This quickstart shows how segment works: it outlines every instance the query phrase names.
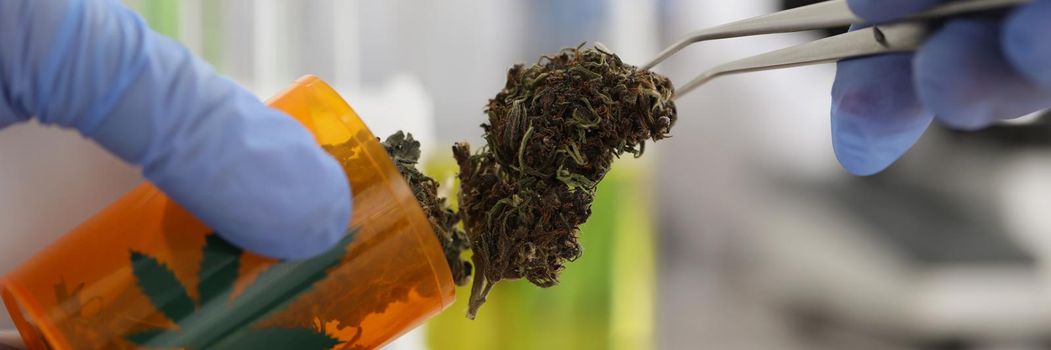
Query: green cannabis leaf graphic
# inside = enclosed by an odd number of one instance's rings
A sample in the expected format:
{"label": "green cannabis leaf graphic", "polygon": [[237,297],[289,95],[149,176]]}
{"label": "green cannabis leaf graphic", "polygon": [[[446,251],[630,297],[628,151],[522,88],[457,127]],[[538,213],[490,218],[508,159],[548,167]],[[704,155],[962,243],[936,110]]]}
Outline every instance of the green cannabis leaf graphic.
{"label": "green cannabis leaf graphic", "polygon": [[139,282],[139,286],[146,295],[150,298],[152,303],[171,320],[182,320],[194,312],[195,305],[192,299],[188,296],[185,288],[177,279],[173,272],[156,259],[133,251],[131,257],[133,263],[132,267]]}
{"label": "green cannabis leaf graphic", "polygon": [[151,303],[169,319],[178,325],[178,329],[153,329],[130,334],[125,339],[138,345],[151,348],[224,349],[329,349],[341,343],[338,339],[310,328],[252,328],[253,324],[280,310],[302,293],[306,292],[325,277],[328,270],[339,264],[347,248],[356,236],[357,230],[351,230],[339,244],[320,256],[306,261],[279,263],[262,272],[235,300],[231,299],[240,266],[242,250],[229,244],[214,234],[208,235],[203,250],[198,286],[199,301],[195,303],[171,269],[153,257],[133,251],[131,255],[132,268],[139,288],[149,299]]}

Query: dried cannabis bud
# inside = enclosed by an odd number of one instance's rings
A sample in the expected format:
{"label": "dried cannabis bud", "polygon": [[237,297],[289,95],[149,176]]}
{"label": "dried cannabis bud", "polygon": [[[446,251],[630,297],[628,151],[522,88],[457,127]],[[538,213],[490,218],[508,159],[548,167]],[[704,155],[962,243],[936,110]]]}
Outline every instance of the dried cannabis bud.
{"label": "dried cannabis bud", "polygon": [[399,131],[386,139],[382,144],[391,157],[402,176],[410,186],[417,200],[420,204],[429,220],[434,231],[442,246],[456,285],[465,285],[472,271],[471,263],[461,259],[461,254],[468,249],[468,242],[465,234],[457,225],[460,220],[456,212],[450,209],[446,203],[446,199],[438,197],[437,190],[439,185],[437,181],[421,173],[416,167],[417,162],[421,154],[419,141],[415,140],[412,135]]}
{"label": "dried cannabis bud", "polygon": [[625,153],[642,156],[646,140],[666,139],[676,120],[673,88],[668,78],[623,63],[617,56],[599,46],[593,49],[565,49],[553,56],[544,56],[532,66],[516,65],[509,70],[506,86],[487,106],[488,123],[482,124],[487,145],[474,155],[466,143],[454,144],[453,153],[460,167],[460,213],[472,250],[476,269],[468,315],[473,319],[494,284],[501,280],[525,278],[541,288],[556,285],[565,263],[581,256],[577,230],[588,218],[597,183],[607,174],[614,159]]}

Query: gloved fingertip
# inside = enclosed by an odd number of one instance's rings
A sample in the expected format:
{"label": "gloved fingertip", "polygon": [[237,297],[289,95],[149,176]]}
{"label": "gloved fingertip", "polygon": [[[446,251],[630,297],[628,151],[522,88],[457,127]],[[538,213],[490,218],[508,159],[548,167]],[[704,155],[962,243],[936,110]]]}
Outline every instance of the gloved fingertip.
{"label": "gloved fingertip", "polygon": [[843,132],[841,127],[839,133],[833,132],[833,148],[836,159],[844,170],[853,175],[858,176],[870,176],[879,173],[891,165],[897,158],[890,158],[886,157],[878,158],[874,157],[867,149],[850,146],[854,144],[851,136],[848,136],[849,132]]}
{"label": "gloved fingertip", "polygon": [[933,119],[932,115],[923,109],[915,95],[912,83],[911,66],[912,54],[896,54],[839,62],[832,93],[831,126],[833,148],[837,159],[844,169],[853,175],[866,176],[880,172],[892,164],[916,142]]}
{"label": "gloved fingertip", "polygon": [[879,23],[896,19],[933,7],[945,1],[943,0],[849,0],[848,3],[852,11],[859,16],[867,21]]}
{"label": "gloved fingertip", "polygon": [[889,123],[892,125],[880,125],[879,121],[865,120],[869,117],[849,113],[833,106],[832,127],[833,149],[837,160],[848,173],[858,176],[868,176],[876,174],[888,168],[911,148],[927,128],[933,117],[925,114],[912,114],[893,116],[879,116],[897,120],[912,121],[903,123]]}
{"label": "gloved fingertip", "polygon": [[1038,1],[1018,9],[1007,19],[1002,35],[1003,49],[1006,57],[1024,78],[1046,89],[1051,90],[1051,44],[1049,44],[1047,36],[1051,31],[1051,1]]}
{"label": "gloved fingertip", "polygon": [[225,230],[217,231],[234,244],[255,253],[284,260],[302,260],[316,256],[330,249],[345,236],[353,209],[351,192],[342,168],[326,154],[320,154],[321,162],[310,162],[321,165],[313,167],[316,171],[298,178],[292,178],[281,188],[274,188],[274,179],[260,178],[251,188],[270,188],[271,193],[259,196],[255,209],[270,215],[251,215],[252,222],[246,223],[242,221],[220,222],[215,226],[230,226]]}

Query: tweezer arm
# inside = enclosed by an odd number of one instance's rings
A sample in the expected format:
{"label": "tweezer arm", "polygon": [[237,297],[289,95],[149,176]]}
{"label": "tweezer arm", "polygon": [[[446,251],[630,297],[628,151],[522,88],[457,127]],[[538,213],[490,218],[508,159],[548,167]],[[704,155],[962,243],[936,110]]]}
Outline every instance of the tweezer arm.
{"label": "tweezer arm", "polygon": [[836,61],[842,59],[888,53],[913,51],[921,45],[928,33],[927,24],[920,22],[910,22],[868,28],[775,51],[727,63],[709,70],[677,89],[675,97],[683,96],[706,82],[723,75],[792,67]]}
{"label": "tweezer arm", "polygon": [[[849,7],[846,0],[832,0],[743,20],[691,33],[663,51],[648,63],[639,68],[647,71],[689,45],[702,41],[757,35],[794,32],[839,27],[864,23]],[[907,22],[939,18],[966,13],[1015,6],[1030,3],[1034,0],[958,0],[901,20]]]}
{"label": "tweezer arm", "polygon": [[862,21],[849,8],[846,0],[833,0],[751,18],[693,32],[689,34],[660,53],[650,62],[640,67],[640,71],[650,69],[689,45],[702,41],[757,35],[803,31],[843,26]]}

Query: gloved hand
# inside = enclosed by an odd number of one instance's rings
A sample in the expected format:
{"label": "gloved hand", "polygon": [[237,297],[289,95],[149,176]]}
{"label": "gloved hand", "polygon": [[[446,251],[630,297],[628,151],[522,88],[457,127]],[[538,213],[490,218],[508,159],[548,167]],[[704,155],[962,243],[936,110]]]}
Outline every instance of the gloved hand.
{"label": "gloved hand", "polygon": [[[1001,17],[974,17],[954,19],[947,22],[914,54],[895,54],[840,62],[832,94],[832,127],[833,145],[838,159],[848,172],[860,175],[870,175],[885,169],[915,143],[933,119],[951,127],[966,130],[982,128],[999,119],[1020,117],[1051,106],[1051,5],[1051,0],[1038,0],[1034,3],[1018,8]],[[850,7],[869,22],[876,23],[901,17],[940,4],[946,0],[850,0]]]}
{"label": "gloved hand", "polygon": [[[145,177],[235,245],[265,255],[285,259],[303,259],[321,252],[343,237],[351,209],[349,186],[339,164],[320,149],[308,131],[287,115],[267,107],[236,84],[221,77],[177,43],[149,30],[138,16],[115,0],[6,0],[0,2],[0,100],[0,128],[35,117],[41,122],[77,130],[124,160],[141,166]],[[76,181],[76,174],[70,174],[70,181]]]}

